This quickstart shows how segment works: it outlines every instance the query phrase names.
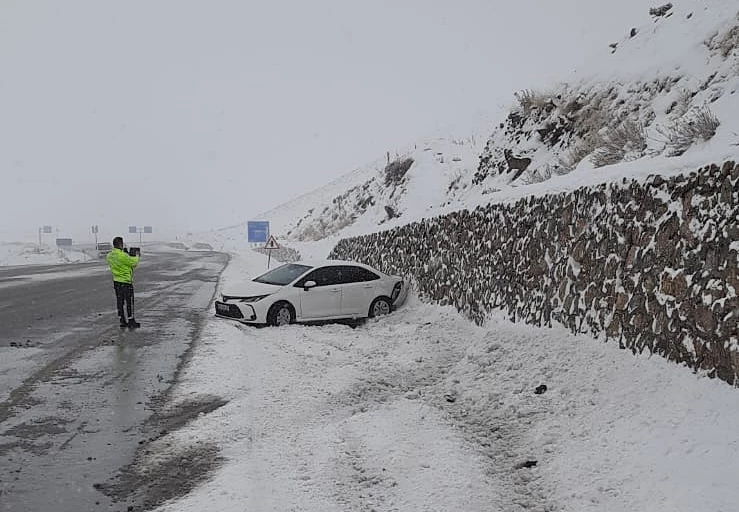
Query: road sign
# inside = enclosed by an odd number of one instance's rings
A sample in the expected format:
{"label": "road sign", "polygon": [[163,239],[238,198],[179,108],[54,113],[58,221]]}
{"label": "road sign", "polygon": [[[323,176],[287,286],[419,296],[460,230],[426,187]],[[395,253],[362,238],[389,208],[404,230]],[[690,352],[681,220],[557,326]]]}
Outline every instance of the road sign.
{"label": "road sign", "polygon": [[137,226],[131,225],[133,226],[129,226],[128,231],[130,233],[138,233]]}
{"label": "road sign", "polygon": [[57,238],[56,241],[56,246],[59,247],[72,247],[73,243],[72,239],[70,238]]}
{"label": "road sign", "polygon": [[147,234],[153,233],[153,229],[152,226],[144,226],[143,231],[145,233],[149,233]]}
{"label": "road sign", "polygon": [[248,221],[247,226],[247,238],[249,243],[266,243],[269,238],[270,227],[268,221]]}
{"label": "road sign", "polygon": [[91,229],[93,234],[98,234],[99,232],[99,226],[97,225],[93,225]]}
{"label": "road sign", "polygon": [[44,225],[43,228],[43,232],[44,234],[48,234],[52,233],[52,226],[48,225]]}
{"label": "road sign", "polygon": [[270,236],[268,241],[267,242],[264,247],[264,249],[271,250],[279,249],[280,247],[276,240],[274,236]]}
{"label": "road sign", "polygon": [[268,252],[268,263],[267,268],[269,269],[270,268],[271,258],[271,254],[272,250],[275,250],[280,248],[280,247],[276,240],[274,236],[270,236],[264,247]]}

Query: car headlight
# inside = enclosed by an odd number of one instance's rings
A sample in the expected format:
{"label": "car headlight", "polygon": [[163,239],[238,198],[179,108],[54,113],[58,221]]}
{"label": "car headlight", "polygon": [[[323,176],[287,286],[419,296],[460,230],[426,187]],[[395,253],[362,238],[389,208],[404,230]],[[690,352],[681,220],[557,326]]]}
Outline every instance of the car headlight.
{"label": "car headlight", "polygon": [[264,295],[256,296],[240,298],[240,302],[248,303],[255,302],[256,302],[265,298],[269,296],[269,294]]}

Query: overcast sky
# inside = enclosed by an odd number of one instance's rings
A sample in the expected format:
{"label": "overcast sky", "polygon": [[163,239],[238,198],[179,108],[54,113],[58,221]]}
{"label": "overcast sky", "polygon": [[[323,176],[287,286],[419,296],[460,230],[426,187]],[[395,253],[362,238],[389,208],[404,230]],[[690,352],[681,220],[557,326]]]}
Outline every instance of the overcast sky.
{"label": "overcast sky", "polygon": [[151,224],[163,239],[188,230],[202,230],[241,222],[424,136],[453,130],[457,132],[511,100],[512,91],[570,78],[588,56],[624,36],[632,25],[642,22],[650,2],[643,0],[313,0],[307,1],[187,0],[0,0],[0,240],[33,239],[40,224],[58,226],[61,235],[87,238],[90,224],[97,223],[106,238],[122,232],[130,224]]}

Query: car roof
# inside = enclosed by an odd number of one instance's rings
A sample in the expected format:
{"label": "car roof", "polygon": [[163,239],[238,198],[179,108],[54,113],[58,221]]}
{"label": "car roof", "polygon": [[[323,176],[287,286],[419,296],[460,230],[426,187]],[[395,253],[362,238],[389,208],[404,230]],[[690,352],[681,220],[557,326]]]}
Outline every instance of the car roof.
{"label": "car roof", "polygon": [[302,260],[294,263],[302,265],[307,265],[313,267],[338,266],[350,265],[353,266],[358,266],[366,268],[373,268],[366,265],[355,261],[341,260],[307,260],[303,261]]}

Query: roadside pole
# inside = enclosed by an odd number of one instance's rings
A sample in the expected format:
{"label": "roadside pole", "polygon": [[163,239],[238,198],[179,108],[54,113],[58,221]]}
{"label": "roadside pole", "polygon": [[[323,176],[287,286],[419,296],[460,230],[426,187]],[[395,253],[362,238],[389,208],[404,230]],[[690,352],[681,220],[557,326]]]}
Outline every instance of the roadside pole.
{"label": "roadside pole", "polygon": [[268,263],[267,268],[269,271],[271,260],[271,256],[272,250],[280,249],[279,245],[274,237],[275,236],[270,236],[268,241],[267,242],[264,247],[264,249],[266,249],[268,253]]}
{"label": "roadside pole", "polygon": [[139,237],[139,246],[143,245],[143,234],[153,234],[153,226],[147,226],[139,227],[132,224],[129,228],[129,234],[134,234],[138,233]]}
{"label": "roadside pole", "polygon": [[43,243],[42,234],[51,234],[52,232],[52,226],[50,225],[46,225],[39,227],[39,252],[41,251]]}
{"label": "roadside pole", "polygon": [[97,259],[98,249],[98,245],[99,241],[98,240],[99,226],[97,225],[92,225],[91,230],[94,235],[95,244],[93,248],[92,254],[88,254],[84,251],[82,252],[91,259],[95,258],[96,259]]}

